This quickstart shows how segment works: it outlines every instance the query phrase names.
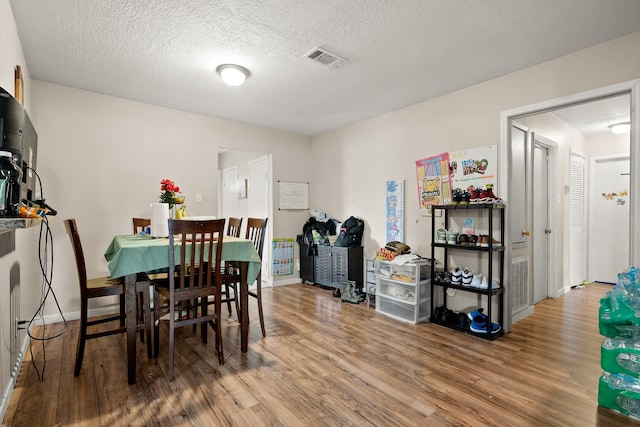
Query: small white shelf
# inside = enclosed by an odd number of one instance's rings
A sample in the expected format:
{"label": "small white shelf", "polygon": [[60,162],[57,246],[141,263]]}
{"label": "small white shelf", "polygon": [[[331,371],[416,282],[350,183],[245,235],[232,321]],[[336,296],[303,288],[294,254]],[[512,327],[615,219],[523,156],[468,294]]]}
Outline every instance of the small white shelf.
{"label": "small white shelf", "polygon": [[35,218],[0,218],[0,232],[1,232],[13,229],[22,229],[36,226],[40,225],[41,219]]}
{"label": "small white shelf", "polygon": [[[376,268],[375,272],[376,282],[376,310],[390,317],[406,322],[413,323],[428,322],[430,315],[430,275],[431,271],[430,262],[422,261],[400,265],[376,259]],[[396,278],[405,278],[400,281]]]}

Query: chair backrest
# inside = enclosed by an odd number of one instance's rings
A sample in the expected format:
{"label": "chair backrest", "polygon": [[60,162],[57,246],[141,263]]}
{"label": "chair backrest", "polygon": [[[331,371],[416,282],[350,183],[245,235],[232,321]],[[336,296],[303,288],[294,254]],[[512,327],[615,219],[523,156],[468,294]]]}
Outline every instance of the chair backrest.
{"label": "chair backrest", "polygon": [[[174,301],[187,300],[193,299],[210,293],[211,288],[220,284],[220,268],[213,268],[220,264],[222,252],[222,241],[225,225],[225,219],[217,220],[168,220],[169,236],[169,273],[170,291]],[[176,261],[176,251],[179,251],[179,262]],[[215,246],[215,251],[209,250]]]}
{"label": "chair backrest", "polygon": [[240,237],[241,227],[243,219],[241,218],[234,218],[230,217],[227,222],[227,236],[237,237],[239,238]]}
{"label": "chair backrest", "polygon": [[133,220],[133,234],[137,234],[144,230],[145,228],[146,227],[151,225],[151,220],[148,218],[138,218],[134,217]]}
{"label": "chair backrest", "polygon": [[87,283],[87,277],[85,261],[83,250],[75,219],[71,218],[72,219],[65,219],[64,222],[65,228],[70,238],[72,246],[74,252],[79,281],[82,296],[86,295]]}
{"label": "chair backrest", "polygon": [[246,239],[252,240],[257,251],[261,259],[262,258],[263,248],[268,218],[263,219],[255,218],[248,218],[247,220]]}

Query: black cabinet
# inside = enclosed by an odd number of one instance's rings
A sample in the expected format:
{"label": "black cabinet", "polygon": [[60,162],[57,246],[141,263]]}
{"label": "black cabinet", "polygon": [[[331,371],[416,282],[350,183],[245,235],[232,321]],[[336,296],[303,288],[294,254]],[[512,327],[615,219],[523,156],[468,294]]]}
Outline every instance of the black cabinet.
{"label": "black cabinet", "polygon": [[309,283],[313,284],[315,281],[315,256],[312,254],[307,254],[308,249],[308,245],[304,243],[300,243],[299,246],[300,272],[300,278],[303,283]]}
{"label": "black cabinet", "polygon": [[344,247],[336,247],[321,245],[316,246],[316,255],[307,255],[307,245],[300,242],[300,276],[302,281],[313,283],[328,287],[338,288],[341,282],[350,281],[355,281],[357,289],[362,289],[364,284],[363,275],[363,247],[357,247],[350,248]]}
{"label": "black cabinet", "polygon": [[[505,235],[504,228],[505,208],[504,204],[468,204],[466,205],[442,205],[432,206],[432,251],[431,256],[434,260],[436,249],[444,250],[443,265],[444,272],[448,272],[450,268],[450,256],[457,251],[470,251],[479,252],[484,259],[485,273],[488,284],[488,289],[477,288],[469,286],[453,284],[443,275],[435,275],[435,262],[432,266],[431,295],[431,321],[442,325],[491,340],[503,334],[502,328],[498,333],[491,333],[491,327],[487,327],[487,333],[473,333],[467,327],[454,323],[448,323],[434,316],[434,295],[437,290],[441,292],[444,307],[447,308],[447,289],[477,294],[481,298],[486,295],[486,313],[490,323],[494,313],[494,308],[498,309],[497,318],[500,326],[504,319],[504,239]],[[486,246],[468,246],[457,244],[436,242],[436,212],[444,212],[445,229],[450,229],[452,216],[461,217],[479,217],[483,212],[488,214],[488,234],[489,238]],[[497,256],[498,271],[494,271],[494,260]],[[494,279],[498,279],[498,287],[493,287]],[[494,242],[494,232],[499,238],[499,242]],[[498,228],[496,226],[494,216],[497,216]]]}

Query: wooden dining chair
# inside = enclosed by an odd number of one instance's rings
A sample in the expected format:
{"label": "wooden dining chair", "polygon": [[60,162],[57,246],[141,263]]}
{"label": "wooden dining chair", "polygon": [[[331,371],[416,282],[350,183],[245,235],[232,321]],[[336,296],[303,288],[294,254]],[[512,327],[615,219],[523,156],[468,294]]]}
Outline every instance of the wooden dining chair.
{"label": "wooden dining chair", "polygon": [[227,230],[226,235],[238,238],[240,237],[241,229],[242,224],[243,220],[242,218],[236,218],[230,217],[227,221]]}
{"label": "wooden dining chair", "polygon": [[[125,315],[124,285],[122,280],[106,277],[88,279],[84,255],[80,237],[75,219],[64,219],[65,228],[70,238],[75,257],[79,283],[81,308],[80,317],[80,330],[78,340],[74,373],[75,377],[80,374],[86,341],[92,339],[126,332]],[[117,295],[120,299],[119,313],[115,315],[89,319],[88,314],[88,307],[90,299]],[[145,292],[146,297],[144,303],[144,323],[137,326],[141,329],[146,329],[147,336],[151,337],[151,317],[149,292]],[[115,321],[119,322],[118,326],[107,329],[101,328],[93,332],[88,332],[89,327]],[[136,291],[141,292],[149,287],[149,281],[136,283]],[[151,341],[147,340],[148,357],[151,358]]]}
{"label": "wooden dining chair", "polygon": [[[248,218],[247,222],[245,238],[252,241],[257,252],[262,260],[264,242],[268,218],[263,219],[255,218]],[[266,331],[264,323],[263,308],[261,294],[261,271],[256,278],[256,291],[249,290],[248,295],[257,298],[259,317],[263,338],[266,336]],[[230,288],[233,288],[233,292],[237,297],[238,288],[238,284],[240,280],[239,269],[236,267],[232,278],[228,279]],[[241,315],[240,310],[246,309],[241,306],[238,312],[239,319]]]}
{"label": "wooden dining chair", "polygon": [[[223,266],[222,276],[223,290],[224,296],[221,302],[226,303],[229,315],[232,314],[231,302],[235,302],[236,312],[239,313],[239,302],[236,291],[238,289],[234,285],[233,280],[237,277],[237,273],[235,264],[230,262],[225,262]],[[243,219],[230,217],[227,221],[227,230],[226,235],[229,236],[239,238],[240,236]],[[229,291],[233,289],[233,294]]]}
{"label": "wooden dining chair", "polygon": [[[180,327],[201,324],[202,342],[207,343],[207,325],[211,325],[215,332],[215,346],[220,364],[224,364],[224,357],[221,330],[221,269],[215,267],[220,266],[222,250],[225,220],[169,220],[169,270],[167,279],[154,279],[154,357],[159,355],[159,320],[167,318],[169,326],[168,380],[173,381],[174,366],[175,330]],[[213,313],[209,313],[209,304],[213,305]],[[167,314],[162,315],[166,310]]]}
{"label": "wooden dining chair", "polygon": [[137,234],[143,231],[147,227],[151,225],[151,221],[150,218],[138,218],[134,217],[133,220],[133,234]]}
{"label": "wooden dining chair", "polygon": [[[133,234],[136,235],[145,230],[146,227],[150,226],[151,222],[151,218],[144,218],[132,217],[133,227]],[[145,306],[143,297],[144,297],[143,293],[138,293],[137,296],[138,300],[137,311],[137,316],[140,322],[144,321],[144,306]],[[140,334],[140,338],[143,343],[145,339],[145,331],[141,329]],[[139,275],[139,280],[144,280],[147,278],[143,275]],[[146,293],[149,294],[150,288],[145,290]]]}

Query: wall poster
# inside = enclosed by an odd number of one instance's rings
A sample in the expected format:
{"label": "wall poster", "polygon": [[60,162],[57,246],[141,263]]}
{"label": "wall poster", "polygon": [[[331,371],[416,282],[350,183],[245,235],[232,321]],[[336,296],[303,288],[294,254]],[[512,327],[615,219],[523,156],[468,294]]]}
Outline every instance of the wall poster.
{"label": "wall poster", "polygon": [[497,145],[458,151],[449,153],[450,175],[453,189],[458,188],[465,190],[470,191],[477,187],[485,189],[487,184],[492,184],[494,194],[498,195],[497,190]]}
{"label": "wall poster", "polygon": [[386,182],[386,242],[395,241],[404,242],[404,180],[392,180]]}
{"label": "wall poster", "polygon": [[294,264],[294,244],[295,240],[292,238],[274,238],[272,244],[272,254],[273,258],[272,271],[272,276],[280,276],[293,274]]}
{"label": "wall poster", "polygon": [[416,161],[416,170],[417,178],[418,198],[421,214],[423,216],[430,216],[431,212],[430,205],[449,204],[451,201],[451,182],[449,170],[449,153],[443,153],[438,155],[422,159]]}

